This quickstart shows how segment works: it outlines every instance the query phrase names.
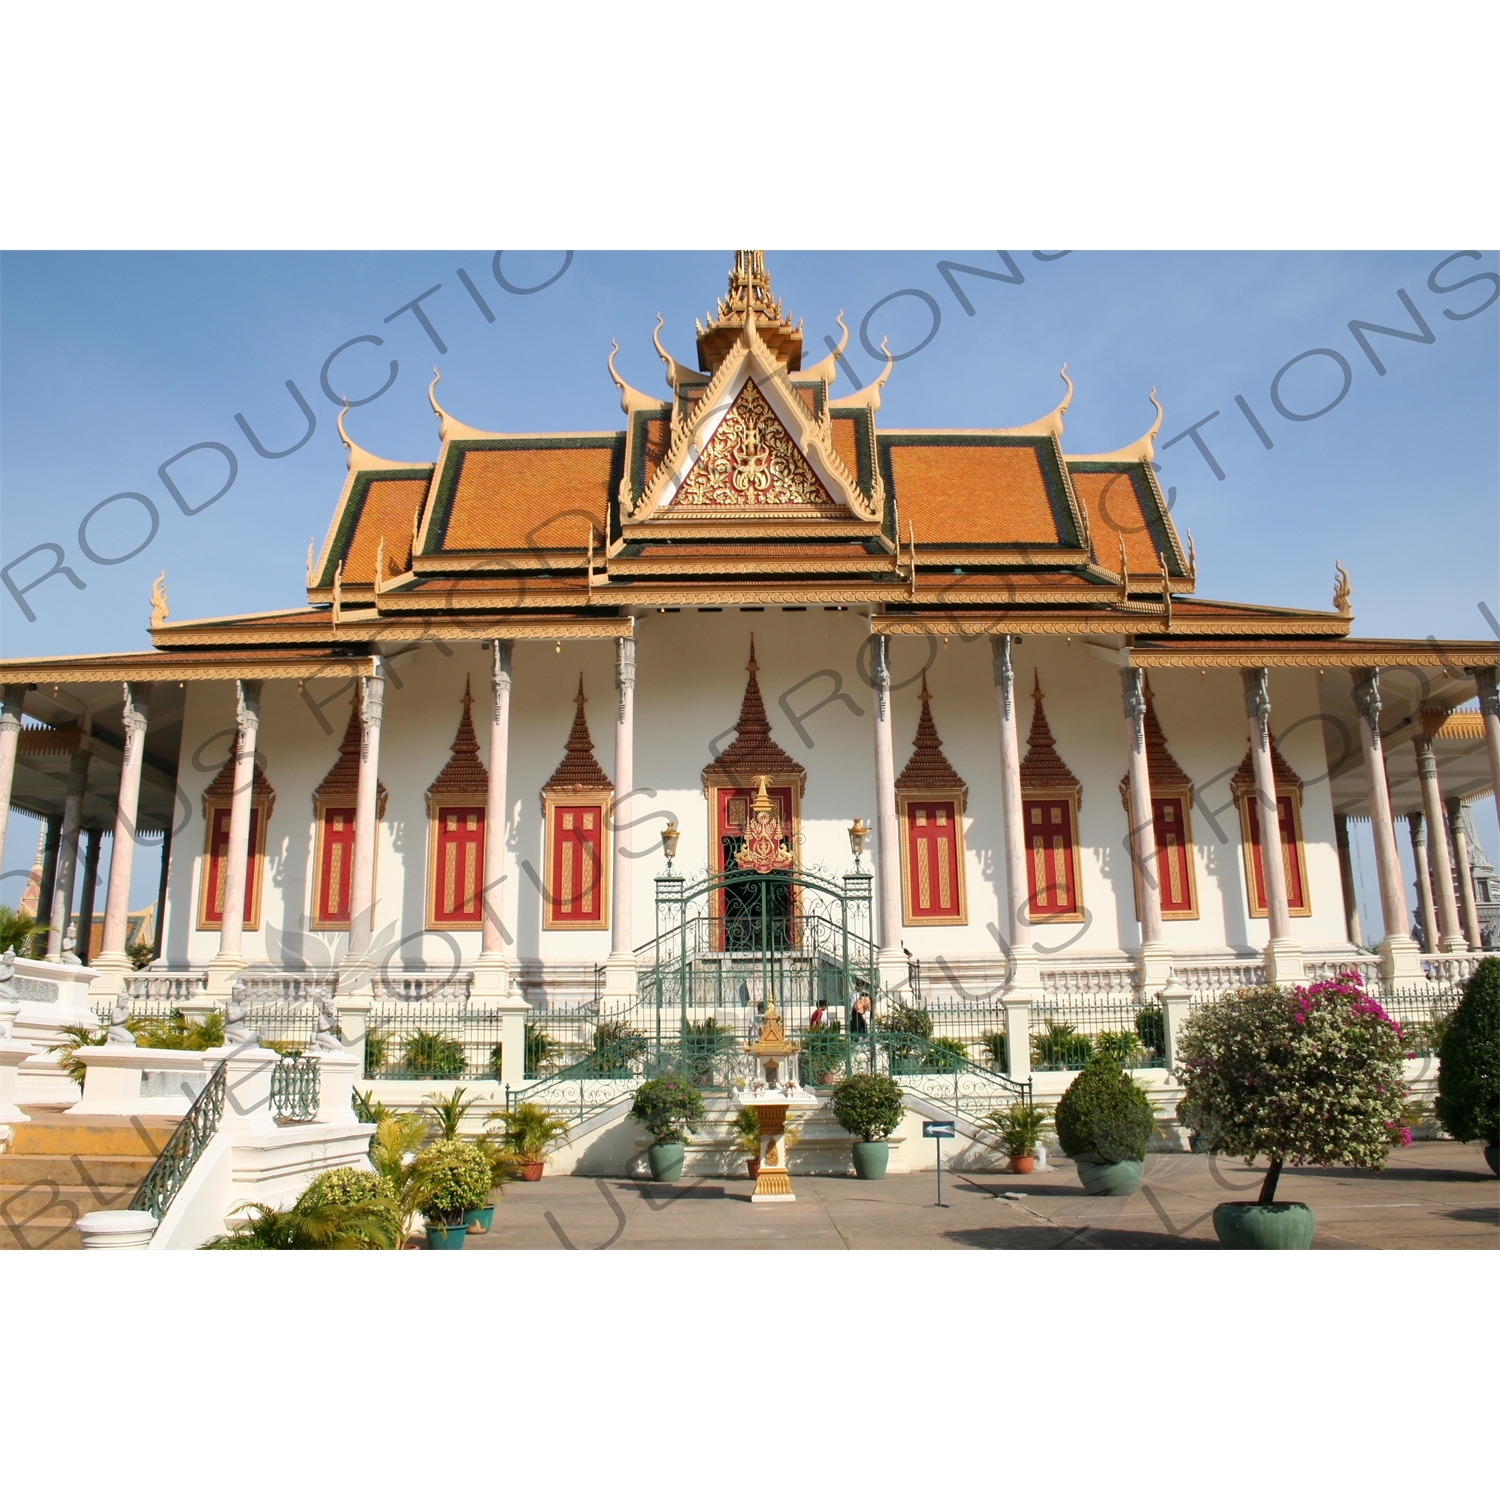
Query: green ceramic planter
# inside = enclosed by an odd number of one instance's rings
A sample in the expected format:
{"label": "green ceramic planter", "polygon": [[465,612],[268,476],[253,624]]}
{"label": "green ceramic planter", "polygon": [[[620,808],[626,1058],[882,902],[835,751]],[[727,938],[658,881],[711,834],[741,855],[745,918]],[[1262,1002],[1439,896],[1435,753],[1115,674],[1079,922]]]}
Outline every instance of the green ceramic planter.
{"label": "green ceramic planter", "polygon": [[886,1175],[889,1158],[889,1144],[885,1141],[860,1141],[853,1144],[853,1162],[857,1177],[866,1180],[881,1180]]}
{"label": "green ceramic planter", "polygon": [[1315,1232],[1314,1216],[1306,1204],[1295,1202],[1280,1202],[1264,1205],[1254,1202],[1229,1202],[1218,1205],[1214,1212],[1214,1227],[1221,1244],[1228,1249],[1303,1250],[1310,1248]]}
{"label": "green ceramic planter", "polygon": [[477,1234],[488,1233],[491,1227],[494,1211],[494,1205],[487,1205],[483,1207],[468,1211],[465,1215],[464,1221],[467,1232]]}
{"label": "green ceramic planter", "polygon": [[1142,1167],[1142,1162],[1133,1160],[1111,1163],[1094,1154],[1081,1154],[1073,1158],[1078,1171],[1080,1181],[1086,1193],[1093,1196],[1129,1196],[1138,1188]]}
{"label": "green ceramic planter", "polygon": [[467,1224],[461,1223],[453,1226],[427,1225],[425,1231],[427,1248],[431,1250],[461,1250],[464,1246],[467,1236]]}
{"label": "green ceramic planter", "polygon": [[682,1175],[686,1147],[681,1143],[651,1145],[648,1151],[648,1160],[653,1181],[660,1182],[677,1182]]}

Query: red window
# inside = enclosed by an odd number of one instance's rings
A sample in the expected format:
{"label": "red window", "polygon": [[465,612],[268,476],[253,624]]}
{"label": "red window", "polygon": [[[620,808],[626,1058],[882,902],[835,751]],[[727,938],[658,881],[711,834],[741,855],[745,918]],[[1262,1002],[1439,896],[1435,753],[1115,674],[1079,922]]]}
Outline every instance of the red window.
{"label": "red window", "polygon": [[[1300,825],[1291,794],[1280,794],[1277,799],[1279,824],[1289,912],[1305,915],[1311,911],[1307,901],[1300,838]],[[1244,803],[1250,838],[1250,858],[1253,882],[1251,905],[1252,915],[1265,916],[1269,910],[1265,887],[1262,857],[1258,798],[1253,791],[1245,794]]]}
{"label": "red window", "polygon": [[433,919],[436,926],[479,926],[482,919],[481,897],[484,865],[484,808],[472,807],[439,807],[436,819]]}
{"label": "red window", "polygon": [[601,926],[604,920],[603,903],[604,873],[603,844],[604,809],[598,804],[551,804],[551,864],[548,897],[549,925]]}
{"label": "red window", "polygon": [[1023,800],[1027,881],[1031,920],[1070,918],[1082,916],[1078,889],[1074,810],[1070,799]]}
{"label": "red window", "polygon": [[349,923],[354,843],[354,807],[323,809],[323,818],[320,867],[318,873],[314,920],[322,924],[340,925]]}
{"label": "red window", "polygon": [[1183,798],[1177,797],[1154,797],[1152,801],[1161,911],[1164,916],[1197,913],[1192,867],[1192,852]]}
{"label": "red window", "polygon": [[917,920],[959,916],[961,904],[958,859],[958,840],[954,801],[922,802],[910,801],[906,805],[909,900],[910,918]]}
{"label": "red window", "polygon": [[[231,810],[229,806],[213,807],[203,907],[202,926],[216,926],[222,923],[227,871],[227,855]],[[256,878],[259,869],[261,808],[252,803],[248,843],[244,906],[244,922],[251,926],[255,919],[258,886]]]}

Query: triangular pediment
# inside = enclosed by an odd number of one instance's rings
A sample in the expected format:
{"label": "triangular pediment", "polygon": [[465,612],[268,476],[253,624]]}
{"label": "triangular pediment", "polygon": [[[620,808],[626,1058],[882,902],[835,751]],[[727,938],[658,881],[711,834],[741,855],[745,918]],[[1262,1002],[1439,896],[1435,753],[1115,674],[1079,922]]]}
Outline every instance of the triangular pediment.
{"label": "triangular pediment", "polygon": [[786,370],[761,338],[752,319],[741,328],[738,343],[721,364],[686,422],[677,422],[671,449],[623,520],[631,530],[690,527],[699,535],[706,528],[732,536],[748,523],[763,537],[784,523],[801,530],[805,526],[871,530],[878,529],[884,497],[863,495],[836,450],[827,410],[817,417],[791,387]]}

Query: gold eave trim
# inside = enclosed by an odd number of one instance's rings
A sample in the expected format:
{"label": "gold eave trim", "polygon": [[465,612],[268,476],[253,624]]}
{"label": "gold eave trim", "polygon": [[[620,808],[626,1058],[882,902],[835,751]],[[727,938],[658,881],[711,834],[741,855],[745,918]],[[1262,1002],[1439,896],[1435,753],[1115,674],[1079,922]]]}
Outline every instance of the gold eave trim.
{"label": "gold eave trim", "polygon": [[[754,574],[758,575],[794,573],[851,573],[856,574],[891,573],[891,558],[877,555],[856,556],[843,559],[804,559],[762,555],[736,558],[667,558],[645,559],[612,558],[609,567],[609,578],[698,576]],[[602,586],[596,578],[596,590]]]}
{"label": "gold eave trim", "polygon": [[127,682],[293,679],[338,677],[357,678],[374,674],[370,656],[357,657],[292,661],[274,658],[223,663],[195,660],[165,660],[160,663],[120,665],[104,661],[95,665],[31,663],[18,672],[12,663],[0,663],[0,679],[10,683],[24,677],[40,690],[49,683]]}
{"label": "gold eave trim", "polygon": [[864,521],[845,512],[815,522],[768,509],[759,513],[730,513],[723,520],[711,523],[664,520],[622,522],[621,535],[628,542],[649,542],[655,540],[700,540],[763,543],[767,541],[767,523],[773,523],[775,538],[861,539],[880,533],[882,524],[881,520]]}
{"label": "gold eave trim", "polygon": [[[539,572],[563,570],[582,570],[587,564],[587,548],[581,545],[555,551],[525,550],[476,552],[431,552],[413,556],[410,572],[402,578],[418,575],[495,572],[513,576]],[[389,579],[381,592],[386,592],[400,580]]]}
{"label": "gold eave trim", "polygon": [[[521,639],[600,638],[630,637],[633,623],[629,617],[586,619],[560,618],[553,620],[531,616],[518,620],[495,614],[491,608],[480,618],[455,619],[384,618],[351,624],[347,621],[335,631],[329,625],[317,630],[266,632],[257,636],[256,644],[316,646],[340,641],[379,642],[409,642],[416,638],[465,640],[499,638]],[[235,644],[219,633],[182,644],[226,647]],[[164,677],[183,675],[175,670],[162,672]],[[133,670],[121,676],[135,676]],[[241,675],[258,675],[247,671]]]}
{"label": "gold eave trim", "polygon": [[1312,643],[1300,648],[1285,642],[1269,648],[1250,642],[1237,649],[1231,647],[1189,648],[1153,648],[1149,646],[1131,648],[1131,664],[1151,668],[1237,668],[1249,666],[1364,668],[1405,666],[1441,668],[1500,667],[1500,651],[1488,647],[1430,646],[1419,644],[1333,650]]}

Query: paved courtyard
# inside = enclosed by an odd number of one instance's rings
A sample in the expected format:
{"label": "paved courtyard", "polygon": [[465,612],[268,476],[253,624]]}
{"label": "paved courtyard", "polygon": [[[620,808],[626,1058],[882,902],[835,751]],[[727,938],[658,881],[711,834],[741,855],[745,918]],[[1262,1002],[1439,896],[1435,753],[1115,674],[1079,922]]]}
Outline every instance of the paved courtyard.
{"label": "paved courtyard", "polygon": [[[676,1184],[568,1176],[510,1185],[487,1236],[470,1236],[466,1249],[501,1249],[1189,1249],[1217,1248],[1211,1217],[1217,1202],[1255,1197],[1262,1175],[1233,1160],[1187,1155],[1154,1155],[1147,1158],[1139,1191],[1128,1198],[1090,1198],[1082,1192],[1073,1164],[1062,1161],[1046,1174],[944,1173],[945,1208],[935,1207],[936,1175],[930,1172],[891,1176],[880,1182],[824,1177],[794,1177],[796,1203],[752,1209],[749,1179],[686,1179]],[[1378,1174],[1354,1169],[1286,1169],[1277,1197],[1308,1202],[1317,1217],[1316,1249],[1500,1249],[1500,1183],[1489,1171],[1478,1146],[1428,1140],[1392,1154],[1390,1167]]]}

